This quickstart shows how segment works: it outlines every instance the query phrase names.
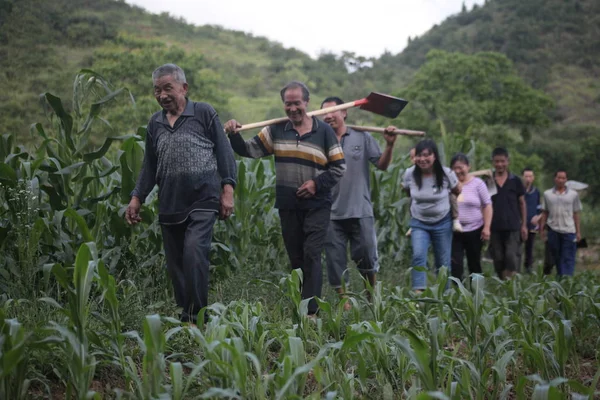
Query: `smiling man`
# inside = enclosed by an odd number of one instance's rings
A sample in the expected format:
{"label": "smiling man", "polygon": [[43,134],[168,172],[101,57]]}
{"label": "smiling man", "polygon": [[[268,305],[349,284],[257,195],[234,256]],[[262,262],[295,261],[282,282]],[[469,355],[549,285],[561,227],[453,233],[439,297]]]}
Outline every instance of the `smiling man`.
{"label": "smiling man", "polygon": [[233,194],[237,171],[232,149],[222,132],[223,128],[215,110],[207,103],[190,101],[187,97],[188,87],[183,69],[173,64],[166,64],[153,71],[154,95],[162,109],[151,117],[147,127],[145,151],[142,169],[125,216],[130,225],[142,221],[139,214],[141,205],[156,184],[158,184],[159,214],[167,266],[173,285],[177,305],[182,308],[181,321],[195,323],[198,314],[203,307],[207,306],[209,281],[209,255],[213,228],[217,215],[222,219],[228,218],[233,210]]}
{"label": "smiling man", "polygon": [[[321,296],[322,282],[322,272],[321,257],[326,238],[332,201],[331,191],[343,175],[346,167],[343,152],[331,127],[317,118],[308,116],[309,90],[302,82],[292,81],[281,90],[280,94],[288,121],[265,127],[252,139],[245,141],[238,132],[242,125],[235,120],[228,121],[225,125],[225,130],[229,135],[231,145],[236,153],[244,157],[256,158],[275,155],[276,197],[275,206],[279,211],[283,238],[292,269],[302,269],[304,278],[302,292],[302,299]],[[309,316],[316,316],[317,304],[314,299],[309,302],[308,310]]]}
{"label": "smiling man", "polygon": [[[347,261],[347,247],[350,242],[351,256],[367,285],[374,287],[377,273],[379,268],[373,208],[371,201],[369,163],[381,170],[386,170],[391,162],[396,135],[390,133],[397,129],[393,126],[387,127],[384,135],[386,146],[383,153],[376,141],[369,133],[357,131],[347,127],[345,121],[348,114],[345,110],[327,113],[323,120],[333,128],[345,154],[347,171],[338,184],[333,189],[333,202],[326,246],[325,248],[329,283],[336,290],[340,296],[344,296],[344,287],[348,284]],[[345,103],[338,97],[328,97],[321,104],[322,109]],[[346,302],[345,308],[350,310],[350,303]]]}
{"label": "smiling man", "polygon": [[527,240],[528,235],[525,197],[525,189],[520,178],[509,172],[510,160],[508,150],[498,147],[492,151],[492,161],[495,169],[493,177],[497,188],[497,193],[492,196],[493,213],[490,242],[491,253],[497,275],[502,279],[509,279],[518,273],[521,253],[521,243]]}
{"label": "smiling man", "polygon": [[[543,209],[540,224],[540,228],[543,240],[548,242],[548,245],[556,264],[558,276],[574,276],[575,267],[577,242],[581,241],[580,214],[582,207],[578,194],[575,190],[570,189],[566,186],[567,178],[567,172],[564,170],[558,170],[555,174],[554,179],[555,187],[545,191],[544,194]],[[543,229],[546,225],[548,229],[548,233]]]}

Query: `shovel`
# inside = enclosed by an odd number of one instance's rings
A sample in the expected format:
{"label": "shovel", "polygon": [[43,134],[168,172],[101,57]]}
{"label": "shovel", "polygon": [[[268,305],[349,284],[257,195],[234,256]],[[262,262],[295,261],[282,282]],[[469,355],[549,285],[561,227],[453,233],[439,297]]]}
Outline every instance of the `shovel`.
{"label": "shovel", "polygon": [[487,187],[490,196],[494,196],[497,192],[497,187],[495,181],[493,177],[493,171],[490,169],[486,169],[484,170],[480,170],[469,173],[472,175],[478,177],[483,180]]}
{"label": "shovel", "polygon": [[585,183],[573,180],[568,180],[565,184],[567,188],[572,189],[576,191],[582,191],[588,188],[589,185]]}
{"label": "shovel", "polygon": [[[381,115],[390,118],[395,118],[401,112],[408,102],[403,99],[375,92],[371,92],[367,97],[357,100],[331,107],[325,108],[307,113],[310,116],[318,116],[337,111],[344,110],[355,107]],[[243,131],[256,128],[260,128],[274,124],[287,121],[288,117],[283,117],[244,125],[237,131]]]}
{"label": "shovel", "polygon": [[[385,133],[385,128],[373,127],[365,126],[349,125],[346,126],[350,128],[359,131],[365,131],[379,133]],[[401,129],[396,129],[391,133],[396,135],[415,136],[424,136],[426,132],[420,131]]]}

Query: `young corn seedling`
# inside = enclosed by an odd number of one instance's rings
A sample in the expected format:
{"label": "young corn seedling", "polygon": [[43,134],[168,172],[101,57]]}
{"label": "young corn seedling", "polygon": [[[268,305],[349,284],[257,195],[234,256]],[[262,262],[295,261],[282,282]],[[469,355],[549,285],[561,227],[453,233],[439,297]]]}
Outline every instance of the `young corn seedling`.
{"label": "young corn seedling", "polygon": [[257,282],[271,286],[277,289],[281,294],[283,298],[287,299],[292,308],[292,320],[294,324],[298,324],[303,328],[307,323],[308,303],[309,299],[301,299],[301,290],[303,278],[303,272],[299,269],[295,269],[281,278],[278,285],[266,280],[257,280]]}
{"label": "young corn seedling", "polygon": [[56,307],[67,317],[67,327],[56,322],[50,322],[50,330],[54,332],[65,361],[65,367],[67,374],[67,387],[66,394],[68,398],[75,397],[82,400],[100,396],[89,390],[93,379],[97,362],[91,350],[92,339],[96,345],[103,346],[95,333],[88,331],[88,321],[90,313],[90,297],[96,266],[103,261],[98,259],[95,244],[91,242],[82,244],[79,249],[75,262],[73,276],[70,283],[66,270],[57,264],[51,269],[66,294],[67,307],[63,307],[51,298],[39,299]]}
{"label": "young corn seedling", "polygon": [[344,298],[334,307],[327,301],[318,298],[316,299],[320,312],[320,317],[322,318],[324,330],[323,334],[332,336],[336,342],[337,341],[341,340],[343,332],[342,329],[344,318],[344,304],[350,300],[348,298]]}
{"label": "young corn seedling", "polygon": [[17,400],[26,398],[28,389],[31,382],[28,377],[29,359],[29,354],[31,343],[32,332],[27,332],[17,320],[13,319],[6,319],[4,311],[0,307],[0,398]]}
{"label": "young corn seedling", "polygon": [[271,333],[266,322],[262,315],[262,307],[260,303],[253,305],[243,302],[234,302],[229,305],[226,316],[232,321],[225,321],[230,325],[232,333],[242,338],[245,348],[249,349],[258,359],[260,364],[265,365],[267,364],[268,349],[275,339],[269,337]]}
{"label": "young corn seedling", "polygon": [[138,368],[138,365],[131,356],[126,356],[127,365],[124,371],[131,383],[131,395],[135,398],[153,399],[166,398],[171,391],[171,387],[166,383],[167,371],[167,362],[168,358],[165,355],[166,344],[171,338],[171,337],[183,328],[179,326],[170,329],[166,332],[163,331],[163,325],[160,316],[155,314],[144,317],[143,330],[144,338],[142,339],[136,331],[128,332],[124,336],[135,339],[143,354],[141,372]]}
{"label": "young corn seedling", "polygon": [[234,393],[241,398],[247,398],[253,395],[264,396],[266,391],[263,386],[260,379],[262,373],[262,369],[257,357],[253,354],[245,351],[243,341],[239,338],[234,337],[230,339],[229,338],[219,342],[213,342],[208,350],[210,351],[209,360],[220,371],[217,375],[222,377],[221,384],[217,389],[233,389]]}
{"label": "young corn seedling", "polygon": [[[99,263],[98,268],[99,284],[102,289],[102,294],[101,298],[108,312],[108,317],[104,317],[100,312],[93,313],[102,323],[106,330],[102,336],[110,344],[110,351],[107,352],[112,360],[112,363],[118,366],[124,371],[127,366],[125,352],[125,338],[119,310],[119,302],[117,296],[117,290],[115,280],[113,276],[109,274],[107,269],[103,263]],[[126,387],[129,387],[130,381],[126,373],[125,378]]]}
{"label": "young corn seedling", "polygon": [[[571,327],[572,326],[571,321],[565,320],[560,320],[554,323],[548,320],[543,320],[544,323],[550,326],[554,335],[554,338],[552,346],[552,352],[558,365],[556,373],[557,376],[566,376],[566,369],[567,361],[569,361],[569,357],[572,353],[574,342]],[[571,361],[575,361],[573,358]]]}
{"label": "young corn seedling", "polygon": [[314,375],[314,368],[325,358],[330,351],[329,347],[321,348],[316,356],[310,362],[306,362],[303,341],[297,337],[289,337],[284,346],[285,352],[280,360],[278,373],[276,373],[274,381],[276,388],[275,400],[303,398],[308,377]]}

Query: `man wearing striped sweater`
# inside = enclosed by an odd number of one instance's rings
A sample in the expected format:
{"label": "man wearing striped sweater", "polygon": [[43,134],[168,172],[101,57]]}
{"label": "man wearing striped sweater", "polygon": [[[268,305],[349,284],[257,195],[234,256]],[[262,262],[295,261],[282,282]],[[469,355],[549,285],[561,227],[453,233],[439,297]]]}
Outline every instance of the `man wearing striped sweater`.
{"label": "man wearing striped sweater", "polygon": [[[238,130],[242,125],[234,120],[228,121],[225,125],[232,147],[237,154],[244,157],[256,158],[274,155],[276,175],[276,199],[275,206],[279,211],[284,243],[293,269],[302,269],[303,276],[302,299],[321,296],[322,282],[321,256],[326,240],[332,202],[331,190],[344,174],[346,166],[343,152],[332,128],[327,124],[307,115],[309,96],[308,88],[301,82],[293,81],[286,85],[280,93],[288,121],[265,127],[255,137],[246,141],[239,135]],[[308,315],[316,315],[318,305],[314,299],[309,302]]]}

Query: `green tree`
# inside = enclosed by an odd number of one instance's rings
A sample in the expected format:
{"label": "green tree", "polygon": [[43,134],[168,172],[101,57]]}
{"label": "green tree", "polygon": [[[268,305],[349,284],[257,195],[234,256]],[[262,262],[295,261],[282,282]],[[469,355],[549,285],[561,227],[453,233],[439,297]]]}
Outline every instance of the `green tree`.
{"label": "green tree", "polygon": [[600,204],[600,164],[598,161],[598,154],[600,154],[600,136],[596,135],[590,137],[581,143],[581,151],[579,160],[579,172],[578,176],[571,176],[572,179],[580,180],[588,184],[589,184],[588,193],[586,200],[593,204]]}
{"label": "green tree", "polygon": [[189,97],[194,100],[208,102],[219,112],[224,112],[227,104],[227,95],[219,89],[220,83],[220,76],[213,70],[209,68],[208,63],[202,54],[194,53],[188,53],[178,46],[167,46],[162,42],[154,40],[144,40],[124,35],[119,37],[115,44],[111,46],[105,46],[94,53],[93,60],[93,68],[102,74],[108,81],[115,82],[127,87],[136,98],[136,108],[126,107],[122,104],[118,107],[114,107],[108,115],[108,118],[114,126],[127,129],[137,126],[146,124],[151,114],[160,109],[152,94],[152,80],[151,76],[154,69],[165,63],[176,63],[185,70],[189,88]]}
{"label": "green tree", "polygon": [[481,129],[486,126],[499,125],[522,130],[541,127],[550,124],[549,113],[553,107],[553,101],[542,92],[534,89],[519,77],[514,69],[511,61],[503,54],[488,52],[471,55],[433,50],[427,56],[427,62],[419,69],[411,83],[400,95],[409,99],[412,104],[403,117],[413,126],[426,127],[433,131],[437,130],[438,121],[443,121],[449,132],[466,132],[470,129]]}

